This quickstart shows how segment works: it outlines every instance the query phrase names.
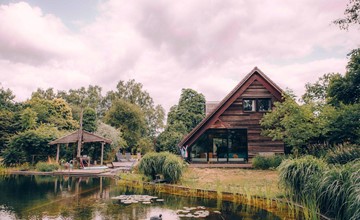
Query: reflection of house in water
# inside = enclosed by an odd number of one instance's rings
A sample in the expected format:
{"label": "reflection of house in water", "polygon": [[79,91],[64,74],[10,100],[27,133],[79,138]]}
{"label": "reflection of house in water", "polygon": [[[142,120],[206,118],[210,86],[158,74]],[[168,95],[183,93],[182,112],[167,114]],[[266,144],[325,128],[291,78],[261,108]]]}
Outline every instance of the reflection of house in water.
{"label": "reflection of house in water", "polygon": [[274,102],[281,101],[282,95],[282,90],[262,72],[256,67],[220,102],[209,102],[206,106],[206,116],[179,144],[179,146],[188,146],[188,160],[194,162],[244,163],[258,154],[269,155],[279,153],[284,153],[284,143],[280,141],[273,141],[269,138],[261,135],[261,128],[259,122],[265,113],[271,110]]}

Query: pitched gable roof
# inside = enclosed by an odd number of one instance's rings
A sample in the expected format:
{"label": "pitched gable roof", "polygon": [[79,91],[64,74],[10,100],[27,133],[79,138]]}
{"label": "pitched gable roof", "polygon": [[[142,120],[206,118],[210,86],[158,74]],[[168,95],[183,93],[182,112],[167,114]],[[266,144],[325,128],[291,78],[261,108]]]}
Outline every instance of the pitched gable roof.
{"label": "pitched gable roof", "polygon": [[[214,123],[218,120],[218,118],[236,99],[238,97],[246,90],[253,81],[257,80],[261,82],[269,91],[273,95],[279,100],[281,100],[281,94],[283,93],[282,89],[278,86],[269,78],[258,68],[254,66],[254,69],[241,80],[237,86],[219,103],[217,107],[200,122],[188,135],[184,137],[182,141],[178,144],[179,146],[190,145],[201,135],[206,131],[206,125]],[[190,139],[194,139],[192,142],[188,143]],[[258,75],[260,77],[255,77]]]}

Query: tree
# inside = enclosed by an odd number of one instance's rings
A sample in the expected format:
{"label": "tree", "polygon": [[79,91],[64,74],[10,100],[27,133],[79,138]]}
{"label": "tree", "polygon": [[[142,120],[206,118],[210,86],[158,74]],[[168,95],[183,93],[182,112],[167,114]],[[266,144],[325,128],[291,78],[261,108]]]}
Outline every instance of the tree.
{"label": "tree", "polygon": [[303,102],[306,104],[315,103],[313,104],[323,105],[327,103],[329,85],[332,79],[338,78],[341,74],[329,73],[325,74],[321,77],[314,83],[312,84],[307,82],[305,86],[306,90],[306,91],[302,97]]}
{"label": "tree", "polygon": [[55,93],[53,88],[49,88],[45,90],[41,89],[42,88],[38,88],[37,91],[32,93],[31,98],[35,98],[51,100],[57,97],[56,93]]}
{"label": "tree", "polygon": [[95,133],[96,134],[102,137],[112,140],[112,142],[110,146],[110,148],[105,148],[104,158],[107,159],[113,159],[114,155],[120,150],[118,149],[125,149],[126,145],[126,141],[123,138],[123,136],[120,130],[121,129],[116,129],[116,128],[99,121],[97,123],[97,129]]}
{"label": "tree", "polygon": [[360,25],[360,0],[350,0],[344,13],[345,17],[345,18],[338,19],[334,21],[333,22],[338,25],[339,25],[340,29],[348,30],[349,26],[349,25],[353,24],[357,25],[356,24]]}
{"label": "tree", "polygon": [[145,90],[143,90],[143,86],[141,83],[137,83],[133,78],[127,82],[119,81],[116,87],[117,91],[109,91],[103,101],[103,105],[105,109],[110,107],[112,102],[117,99],[122,99],[128,102],[136,105],[140,107],[144,114],[147,128],[147,136],[154,138],[164,126],[164,120],[165,112],[161,105],[154,106],[154,102],[149,93]]}
{"label": "tree", "polygon": [[110,125],[120,129],[122,133],[128,147],[128,150],[134,149],[138,146],[138,142],[140,138],[145,136],[146,130],[145,118],[142,111],[137,105],[133,104],[121,99],[119,99],[112,102],[112,106],[106,114],[104,118],[105,122]]}
{"label": "tree", "polygon": [[21,126],[22,126],[24,130],[30,129],[34,129],[37,125],[37,113],[34,111],[30,109],[32,108],[27,107],[27,108],[23,110],[20,114],[20,118]]}
{"label": "tree", "polygon": [[22,129],[19,123],[18,124],[19,118],[19,112],[21,109],[21,105],[15,103],[14,99],[15,97],[10,89],[6,89],[1,86],[1,83],[0,85],[0,152],[5,148],[10,137]]}
{"label": "tree", "polygon": [[347,71],[344,76],[338,75],[332,78],[329,85],[329,92],[328,94],[330,98],[330,103],[338,106],[340,102],[347,104],[360,103],[360,48],[353,50],[350,54],[350,59],[347,65]]}
{"label": "tree", "polygon": [[97,119],[95,110],[89,107],[86,107],[83,112],[83,130],[90,132],[95,132],[97,129]]}
{"label": "tree", "polygon": [[186,131],[189,132],[205,117],[205,99],[204,94],[198,93],[194,90],[190,89],[183,89],[179,100],[178,105],[171,107],[168,117],[167,124],[170,125],[179,122],[183,123],[186,128]]}
{"label": "tree", "polygon": [[59,128],[59,129],[72,130],[78,127],[78,123],[72,119],[72,114],[71,109],[65,100],[56,98],[52,100],[43,99],[37,98],[33,98],[25,103],[26,107],[29,107],[32,111],[36,112],[37,118],[37,124],[52,124]]}
{"label": "tree", "polygon": [[194,90],[190,89],[182,89],[182,92],[178,104],[171,107],[167,119],[167,125],[164,131],[158,136],[156,146],[156,151],[169,151],[174,153],[179,154],[178,144],[185,135],[191,131],[205,116],[205,99],[203,95],[198,93]]}
{"label": "tree", "polygon": [[52,126],[42,124],[37,129],[31,130],[27,130],[15,135],[10,139],[9,146],[3,153],[4,163],[7,165],[12,165],[13,162],[23,163],[24,162],[34,162],[46,160],[50,156],[55,156],[56,152],[56,148],[47,144],[51,141],[63,135],[65,133],[59,132],[57,128]]}
{"label": "tree", "polygon": [[262,129],[262,135],[270,137],[274,140],[280,140],[285,142],[289,146],[293,147],[298,150],[310,145],[314,143],[315,140],[323,134],[321,133],[324,129],[319,126],[324,125],[318,122],[319,117],[315,114],[314,109],[312,105],[306,104],[301,106],[295,102],[294,98],[286,94],[283,95],[284,101],[282,102],[278,102],[274,103],[275,107],[272,111],[264,115],[260,122]]}

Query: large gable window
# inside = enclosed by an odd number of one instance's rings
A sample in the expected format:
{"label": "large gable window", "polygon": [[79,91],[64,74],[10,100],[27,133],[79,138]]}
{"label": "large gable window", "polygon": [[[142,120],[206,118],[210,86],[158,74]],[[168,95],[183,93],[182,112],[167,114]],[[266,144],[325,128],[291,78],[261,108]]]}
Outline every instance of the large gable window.
{"label": "large gable window", "polygon": [[271,99],[269,98],[265,98],[253,99],[245,98],[247,99],[243,99],[243,110],[246,112],[254,112],[258,111],[259,112],[263,112],[270,111],[272,106]]}
{"label": "large gable window", "polygon": [[256,110],[255,104],[256,100],[254,99],[243,99],[243,109],[244,111],[248,111],[255,112]]}

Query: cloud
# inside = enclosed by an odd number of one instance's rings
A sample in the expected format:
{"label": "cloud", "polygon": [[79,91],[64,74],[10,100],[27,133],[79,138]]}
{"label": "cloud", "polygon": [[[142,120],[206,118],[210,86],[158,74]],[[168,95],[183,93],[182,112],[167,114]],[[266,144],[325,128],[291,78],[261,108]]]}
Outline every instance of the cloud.
{"label": "cloud", "polygon": [[0,78],[2,85],[11,88],[19,99],[25,99],[38,87],[65,90],[91,84],[103,87],[104,91],[113,90],[119,80],[127,80],[133,78],[144,85],[157,104],[161,104],[167,109],[177,103],[182,88],[192,88],[204,94],[208,100],[221,100],[254,66],[258,67],[283,89],[287,87],[292,88],[299,97],[303,93],[305,83],[313,81],[326,72],[344,72],[346,64],[346,53],[359,46],[358,32],[352,31],[346,32],[331,24],[332,20],[342,16],[346,3],[335,0],[325,0],[315,1],[307,0],[297,1],[267,0],[263,1],[227,0],[208,0],[158,1],[136,0],[130,2],[111,0],[99,3],[97,18],[91,23],[79,25],[79,30],[74,32],[65,25],[62,18],[52,14],[44,14],[40,7],[34,7],[24,2],[0,6]]}

